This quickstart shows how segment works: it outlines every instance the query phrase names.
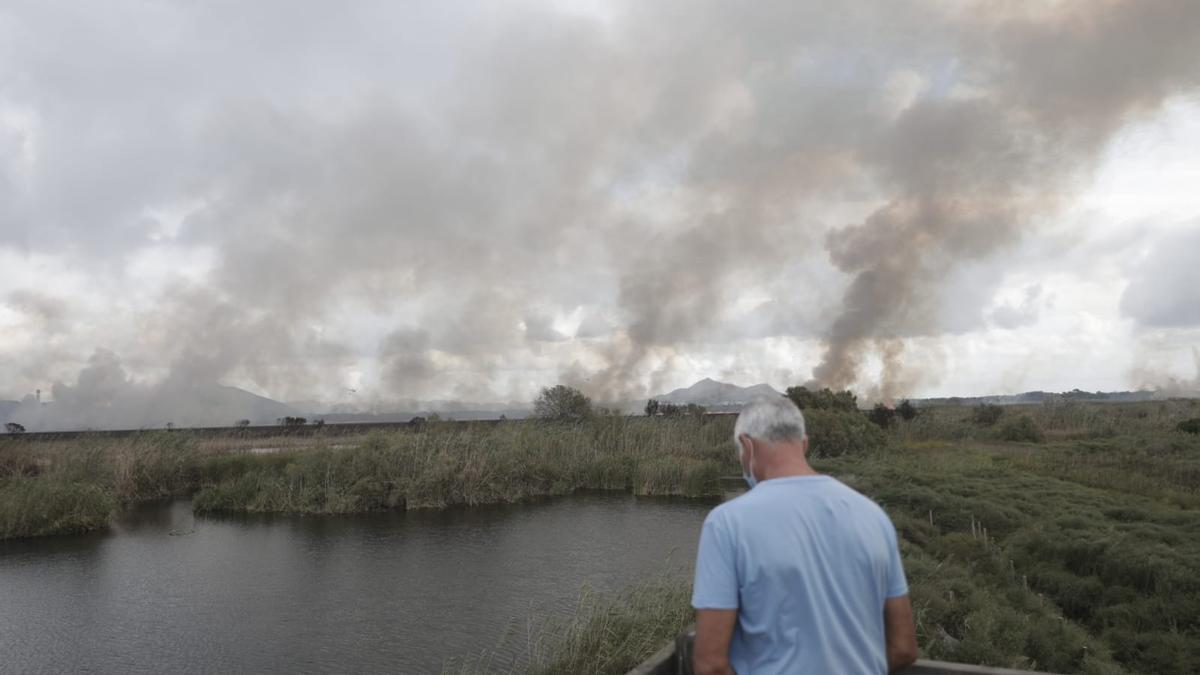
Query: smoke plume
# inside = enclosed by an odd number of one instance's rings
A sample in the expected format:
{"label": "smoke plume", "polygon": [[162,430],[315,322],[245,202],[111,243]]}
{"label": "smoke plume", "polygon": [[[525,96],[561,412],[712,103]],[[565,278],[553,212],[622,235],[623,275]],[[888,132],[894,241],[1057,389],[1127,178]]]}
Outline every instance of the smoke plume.
{"label": "smoke plume", "polygon": [[[40,2],[0,10],[7,43],[0,66],[0,147],[22,149],[0,163],[0,255],[56,257],[71,304],[46,304],[23,280],[3,295],[21,356],[0,356],[16,391],[83,369],[64,397],[109,391],[87,379],[113,365],[78,361],[102,347],[139,375],[108,376],[103,382],[246,383],[281,399],[325,397],[352,387],[374,402],[438,398],[525,400],[539,387],[567,380],[604,401],[638,397],[665,386],[694,353],[765,337],[820,342],[821,359],[770,365],[824,386],[860,388],[887,399],[938,381],[938,336],[982,326],[995,287],[985,284],[958,292],[954,320],[948,321],[944,283],[960,269],[1002,255],[1071,201],[1115,133],[1200,83],[1200,5],[1186,0],[1073,0],[1043,5],[872,1],[846,6],[773,0],[745,6],[718,2],[620,2],[591,13],[534,3],[423,8],[368,1],[342,12],[316,3],[269,3],[239,15],[235,31],[222,5],[165,2],[152,16],[137,4],[62,12]],[[47,346],[40,325],[62,332]]]}

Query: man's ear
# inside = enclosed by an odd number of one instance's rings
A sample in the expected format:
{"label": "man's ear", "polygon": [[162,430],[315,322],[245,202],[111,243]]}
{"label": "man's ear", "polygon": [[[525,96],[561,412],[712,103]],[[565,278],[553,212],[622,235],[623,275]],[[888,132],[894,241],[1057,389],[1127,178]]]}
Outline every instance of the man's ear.
{"label": "man's ear", "polygon": [[742,450],[742,454],[748,456],[753,456],[753,439],[747,434],[741,434],[738,438],[738,440]]}
{"label": "man's ear", "polygon": [[806,458],[809,450],[809,439],[806,434],[803,439],[801,445],[802,453]]}

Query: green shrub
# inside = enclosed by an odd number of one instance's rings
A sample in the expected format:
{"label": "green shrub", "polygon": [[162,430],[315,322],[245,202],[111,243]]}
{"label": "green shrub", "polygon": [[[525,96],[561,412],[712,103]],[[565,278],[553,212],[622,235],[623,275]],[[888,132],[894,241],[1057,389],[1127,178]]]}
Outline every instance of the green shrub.
{"label": "green shrub", "polygon": [[804,386],[788,387],[785,394],[799,408],[804,411],[817,410],[829,410],[845,412],[855,412],[858,408],[856,395],[849,390],[835,391],[828,388],[823,388],[819,390],[810,390]]}
{"label": "green shrub", "polygon": [[835,457],[850,454],[860,454],[887,447],[887,438],[883,431],[858,412],[846,412],[816,409],[804,411],[807,430],[810,441],[810,456],[814,458]]}
{"label": "green shrub", "polygon": [[1177,431],[1193,434],[1200,434],[1200,418],[1192,418],[1190,419],[1179,422],[1176,427]]}
{"label": "green shrub", "polygon": [[874,424],[883,429],[888,429],[897,415],[895,410],[882,403],[876,403],[866,416]]}
{"label": "green shrub", "polygon": [[980,404],[972,407],[971,418],[973,423],[980,426],[992,426],[997,423],[1004,413],[1003,406],[992,404]]}
{"label": "green shrub", "polygon": [[1044,441],[1044,434],[1030,415],[1023,415],[1008,421],[1000,428],[998,436],[1004,441],[1039,443]]}
{"label": "green shrub", "polygon": [[916,406],[909,400],[905,399],[896,407],[896,412],[906,423],[918,417],[920,413]]}

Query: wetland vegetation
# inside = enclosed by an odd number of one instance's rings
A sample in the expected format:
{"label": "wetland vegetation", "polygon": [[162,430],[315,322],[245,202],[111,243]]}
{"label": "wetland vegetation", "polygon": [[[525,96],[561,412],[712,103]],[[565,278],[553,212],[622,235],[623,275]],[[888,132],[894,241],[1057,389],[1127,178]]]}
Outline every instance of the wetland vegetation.
{"label": "wetland vegetation", "polygon": [[[1200,673],[1200,438],[1183,423],[1200,415],[1200,401],[1118,403],[1059,402],[982,411],[965,407],[922,408],[910,420],[897,415],[882,430],[860,413],[817,408],[807,409],[816,465],[882,503],[900,530],[923,656],[947,660],[1069,673]],[[571,422],[513,421],[489,424],[439,422],[349,439],[288,447],[284,437],[265,455],[176,430],[121,438],[84,437],[62,442],[7,438],[0,442],[0,537],[26,537],[99,528],[129,503],[189,494],[197,511],[336,513],[512,502],[585,490],[619,490],[636,494],[712,498],[719,495],[718,477],[738,472],[730,441],[732,416],[633,417],[596,415]],[[544,673],[582,662],[605,664],[603,672],[623,672],[691,621],[686,583],[658,581],[608,599],[589,598],[574,621],[547,627],[528,660]]]}

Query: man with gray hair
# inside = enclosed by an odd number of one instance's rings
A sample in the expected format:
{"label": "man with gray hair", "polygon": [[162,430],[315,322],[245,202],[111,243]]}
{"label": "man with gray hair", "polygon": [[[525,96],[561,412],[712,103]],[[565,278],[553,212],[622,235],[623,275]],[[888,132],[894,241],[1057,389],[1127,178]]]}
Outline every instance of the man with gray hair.
{"label": "man with gray hair", "polygon": [[692,603],[697,612],[693,670],[698,675],[801,673],[880,675],[906,667],[916,659],[917,649],[912,611],[893,524],[877,504],[835,479],[816,472],[807,461],[808,442],[803,414],[790,400],[782,397],[758,400],[744,407],[735,424],[734,441],[750,491],[715,508],[704,521],[697,559]]}

